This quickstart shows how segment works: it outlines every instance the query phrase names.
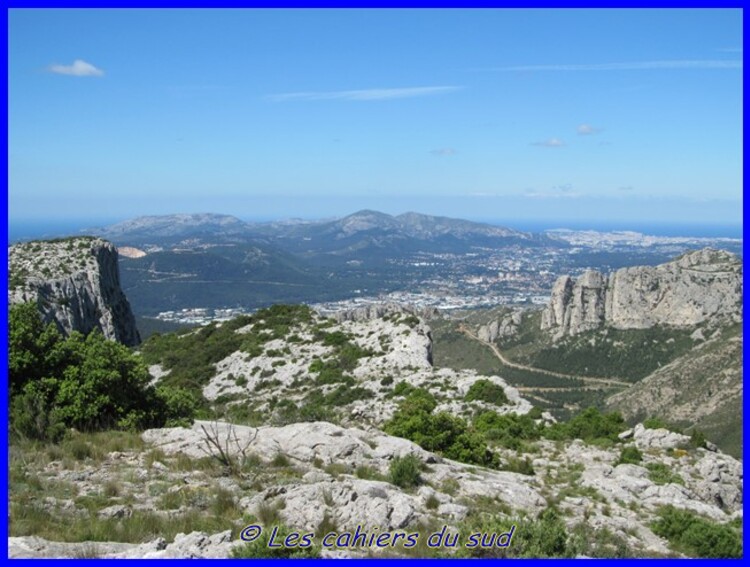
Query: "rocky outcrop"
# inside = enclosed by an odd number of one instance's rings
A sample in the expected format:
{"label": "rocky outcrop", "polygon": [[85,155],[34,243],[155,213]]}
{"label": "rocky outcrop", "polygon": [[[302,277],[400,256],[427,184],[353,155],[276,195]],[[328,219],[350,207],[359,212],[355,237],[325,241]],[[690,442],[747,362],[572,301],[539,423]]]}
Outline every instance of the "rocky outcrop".
{"label": "rocky outcrop", "polygon": [[739,322],[742,299],[742,263],[736,256],[724,251],[704,249],[688,253],[670,262],[655,267],[643,266],[620,269],[606,276],[594,271],[588,271],[575,280],[568,276],[561,276],[554,285],[549,303],[542,315],[541,328],[552,332],[557,338],[599,328],[605,324],[620,329],[640,329],[660,325],[683,327],[696,325],[713,318],[729,318]]}
{"label": "rocky outcrop", "polygon": [[494,342],[495,340],[514,336],[518,333],[518,328],[521,323],[522,315],[522,311],[515,311],[505,314],[502,318],[492,321],[486,325],[482,325],[478,328],[477,333],[478,338],[486,342]]}
{"label": "rocky outcrop", "polygon": [[98,328],[106,338],[131,346],[139,343],[140,339],[130,305],[120,286],[117,249],[109,242],[88,237],[81,237],[50,241],[34,241],[11,246],[9,250],[9,264],[10,280],[9,303],[32,302],[36,303],[46,323],[55,323],[64,335],[77,330],[85,334]]}
{"label": "rocky outcrop", "polygon": [[422,318],[427,320],[433,318],[440,317],[440,312],[435,308],[417,308],[410,306],[392,302],[375,303],[356,308],[334,312],[329,315],[338,322],[351,321],[358,322],[381,318],[393,315],[410,315]]}

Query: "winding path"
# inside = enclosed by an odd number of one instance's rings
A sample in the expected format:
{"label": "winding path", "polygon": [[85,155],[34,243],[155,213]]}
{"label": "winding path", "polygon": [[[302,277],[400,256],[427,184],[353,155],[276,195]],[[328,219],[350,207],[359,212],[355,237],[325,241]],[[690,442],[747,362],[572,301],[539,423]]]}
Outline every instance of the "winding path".
{"label": "winding path", "polygon": [[[578,380],[590,385],[594,385],[612,387],[631,387],[632,383],[616,379],[608,378],[590,377],[567,374],[524,365],[513,362],[504,357],[495,344],[485,341],[481,339],[467,327],[463,324],[459,324],[459,331],[474,340],[490,348],[503,365],[520,370],[524,370],[570,380],[571,379]],[[578,391],[584,389],[595,389],[593,388],[571,387],[523,387],[518,389],[521,391]]]}

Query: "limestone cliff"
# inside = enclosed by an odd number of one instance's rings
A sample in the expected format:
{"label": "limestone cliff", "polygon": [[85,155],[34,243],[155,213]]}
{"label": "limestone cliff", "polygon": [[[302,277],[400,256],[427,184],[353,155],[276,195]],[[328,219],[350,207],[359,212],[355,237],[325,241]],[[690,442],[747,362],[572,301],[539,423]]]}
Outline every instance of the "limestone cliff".
{"label": "limestone cliff", "polygon": [[120,286],[118,266],[118,252],[114,245],[104,240],[87,237],[79,237],[50,241],[35,241],[14,245],[9,248],[9,268],[10,278],[9,303],[33,302],[37,304],[45,322],[54,322],[65,335],[73,331],[87,333],[98,327],[106,338],[131,346],[138,344],[140,339],[129,303]]}
{"label": "limestone cliff", "polygon": [[486,324],[479,327],[477,333],[478,338],[487,342],[493,342],[499,338],[511,337],[518,334],[518,329],[522,319],[522,311],[513,311],[505,314],[501,318],[493,320]]}
{"label": "limestone cliff", "polygon": [[658,325],[685,327],[695,325],[716,317],[724,317],[739,321],[742,298],[742,263],[736,256],[724,251],[705,249],[685,254],[674,260],[655,267],[643,266],[620,269],[606,276],[594,271],[587,271],[575,281],[569,276],[561,276],[554,285],[549,303],[542,315],[541,327],[557,336],[572,335],[606,325],[621,329],[640,329]]}
{"label": "limestone cliff", "polygon": [[329,314],[338,322],[351,321],[366,321],[379,318],[390,315],[412,315],[427,320],[441,317],[440,312],[435,308],[426,307],[424,308],[418,308],[393,302],[387,302],[385,303],[373,303],[346,310],[337,311]]}

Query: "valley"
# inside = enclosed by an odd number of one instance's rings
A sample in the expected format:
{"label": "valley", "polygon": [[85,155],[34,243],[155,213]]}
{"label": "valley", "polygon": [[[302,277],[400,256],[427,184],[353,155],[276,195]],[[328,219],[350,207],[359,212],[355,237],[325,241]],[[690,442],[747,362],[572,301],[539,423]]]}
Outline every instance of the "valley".
{"label": "valley", "polygon": [[464,220],[409,213],[395,217],[374,211],[360,211],[336,220],[260,223],[247,223],[233,216],[210,214],[143,217],[88,232],[140,252],[120,256],[121,280],[136,315],[175,320],[164,312],[198,309],[236,309],[248,312],[275,302],[321,304],[322,308],[348,309],[360,302],[397,302],[435,307],[447,310],[508,304],[544,304],[559,274],[579,275],[587,269],[612,270],[627,266],[659,264],[687,250],[710,246],[742,254],[741,239],[726,238],[649,236],[634,232],[554,231],[531,233]]}

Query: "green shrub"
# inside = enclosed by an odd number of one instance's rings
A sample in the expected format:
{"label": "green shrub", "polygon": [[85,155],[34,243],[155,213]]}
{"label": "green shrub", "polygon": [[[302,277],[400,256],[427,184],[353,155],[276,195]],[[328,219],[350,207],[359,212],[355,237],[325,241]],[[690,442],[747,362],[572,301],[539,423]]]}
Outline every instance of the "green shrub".
{"label": "green shrub", "polygon": [[402,488],[408,488],[416,486],[421,483],[420,471],[421,465],[421,461],[415,456],[410,454],[403,457],[396,457],[391,461],[390,468],[390,479],[393,484]]}
{"label": "green shrub", "polygon": [[200,406],[200,403],[193,392],[183,388],[161,385],[156,388],[156,397],[160,400],[161,404],[160,413],[163,420],[164,427],[189,427]]}
{"label": "green shrub", "polygon": [[704,558],[742,558],[742,537],[740,531],[731,525],[727,524],[719,524],[687,511],[667,506],[660,509],[658,513],[658,518],[651,526],[654,533],[669,540],[673,547],[687,555]]}
{"label": "green shrub", "polygon": [[45,440],[59,440],[63,427],[89,431],[112,428],[131,429],[163,426],[167,421],[191,418],[197,402],[188,395],[163,389],[157,390],[149,386],[151,378],[142,359],[117,342],[106,340],[98,329],[85,336],[75,331],[64,339],[52,325],[42,326],[39,314],[33,304],[13,305],[10,315],[10,350],[9,365],[11,388],[11,431],[18,435]]}
{"label": "green shrub", "polygon": [[554,424],[543,431],[543,435],[549,439],[556,440],[580,439],[589,443],[599,440],[608,440],[614,442],[618,442],[618,435],[627,428],[623,417],[619,412],[603,413],[594,407],[590,407],[573,417],[567,422]]}
{"label": "green shrub", "polygon": [[380,384],[383,386],[389,386],[394,383],[394,378],[391,376],[386,376],[381,379]]}
{"label": "green shrub", "polygon": [[673,428],[666,423],[665,421],[658,417],[654,416],[645,419],[642,423],[645,429],[667,429],[678,433],[682,432],[679,429]]}
{"label": "green shrub", "polygon": [[393,393],[394,396],[408,396],[412,392],[417,389],[413,386],[407,382],[403,381],[400,381],[394,386]]}
{"label": "green shrub", "polygon": [[460,548],[458,556],[478,558],[534,558],[573,557],[575,552],[569,544],[569,536],[564,522],[557,511],[551,507],[544,510],[537,519],[499,516],[482,519],[477,517],[471,518],[460,525],[461,541],[467,542],[472,534],[495,534],[509,533],[512,527],[515,526],[510,544],[506,547],[492,546],[488,547]]}
{"label": "green shrub", "polygon": [[691,435],[689,443],[691,447],[696,448],[705,448],[707,441],[705,436],[703,432],[697,429],[692,429]]}
{"label": "green shrub", "polygon": [[534,406],[526,415],[530,418],[536,420],[541,419],[542,417],[543,412],[541,408],[537,406]]}
{"label": "green shrub", "polygon": [[368,399],[372,397],[372,392],[366,388],[358,387],[351,388],[345,385],[341,385],[326,396],[326,402],[331,405],[336,406],[342,406],[347,405],[357,400]]}
{"label": "green shrub", "polygon": [[290,462],[288,458],[285,454],[281,453],[277,453],[272,460],[271,465],[275,467],[286,467],[290,466]]}
{"label": "green shrub", "polygon": [[360,465],[355,471],[355,477],[366,480],[386,480],[384,476],[375,468],[367,465]]}
{"label": "green shrub", "polygon": [[433,413],[437,403],[432,395],[424,389],[412,388],[409,395],[401,403],[391,420],[384,424],[385,433],[411,440],[427,450],[441,452],[445,457],[467,463],[491,466],[496,464],[494,454],[490,451],[482,434],[470,428],[463,418],[444,412]]}
{"label": "green shrub", "polygon": [[535,471],[530,458],[527,456],[522,459],[515,457],[509,457],[499,466],[500,470],[503,470],[531,476],[535,476]]}
{"label": "green shrub", "polygon": [[681,476],[672,472],[672,469],[664,463],[648,463],[646,466],[649,472],[649,479],[656,484],[662,485],[672,483],[684,485],[684,481]]}
{"label": "green shrub", "polygon": [[320,332],[320,338],[322,339],[322,343],[326,346],[341,346],[349,342],[349,336],[345,333],[341,331],[334,331],[329,333],[327,332]]}
{"label": "green shrub", "polygon": [[638,464],[642,462],[643,456],[640,450],[634,445],[630,445],[623,448],[618,459],[615,463],[615,467],[619,464]]}
{"label": "green shrub", "polygon": [[465,396],[465,401],[472,401],[476,400],[483,401],[487,403],[499,406],[506,405],[509,401],[502,387],[486,379],[482,379],[473,383]]}
{"label": "green shrub", "polygon": [[482,413],[474,420],[473,425],[476,430],[484,434],[487,439],[495,442],[504,447],[515,450],[521,449],[524,441],[534,441],[540,438],[540,428],[530,415],[505,414],[501,415],[492,411],[487,411]]}

